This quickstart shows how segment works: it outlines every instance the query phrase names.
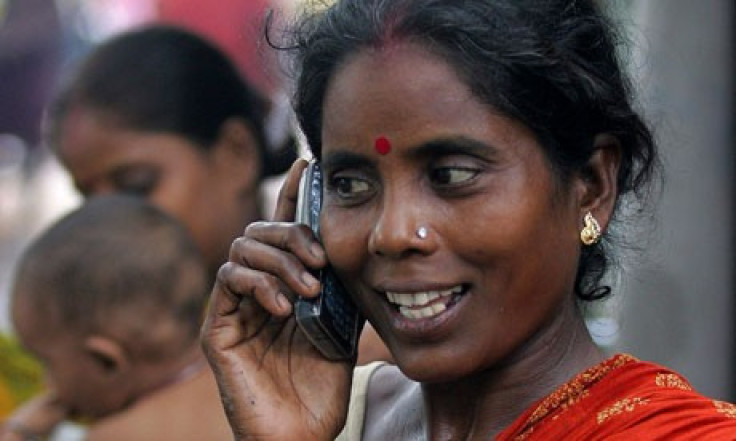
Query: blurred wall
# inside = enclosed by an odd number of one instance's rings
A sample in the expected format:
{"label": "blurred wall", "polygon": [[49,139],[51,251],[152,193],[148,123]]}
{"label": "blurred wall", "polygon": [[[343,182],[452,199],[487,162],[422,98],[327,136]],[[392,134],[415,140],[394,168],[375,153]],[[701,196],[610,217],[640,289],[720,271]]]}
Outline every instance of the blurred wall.
{"label": "blurred wall", "polygon": [[615,348],[673,367],[688,377],[696,388],[707,395],[734,400],[734,292],[734,180],[733,82],[734,70],[734,0],[644,0],[633,3],[638,53],[633,62],[646,112],[655,126],[664,162],[665,178],[661,203],[657,206],[655,228],[644,230],[654,233],[640,238],[645,250],[641,260],[632,259],[621,290],[619,315],[620,335]]}
{"label": "blurred wall", "polygon": [[29,146],[34,146],[39,142],[40,136],[39,124],[43,108],[50,95],[56,76],[61,54],[61,41],[62,29],[55,3],[51,0],[0,0],[0,89],[0,134],[14,134]]}

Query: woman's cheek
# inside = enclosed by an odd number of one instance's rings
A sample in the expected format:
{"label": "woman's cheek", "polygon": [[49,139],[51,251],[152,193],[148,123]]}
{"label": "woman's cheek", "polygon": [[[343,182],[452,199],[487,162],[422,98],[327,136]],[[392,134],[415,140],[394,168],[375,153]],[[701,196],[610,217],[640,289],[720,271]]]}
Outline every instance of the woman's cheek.
{"label": "woman's cheek", "polygon": [[322,242],[327,254],[330,263],[340,275],[353,275],[362,265],[367,246],[364,238],[368,235],[363,231],[365,222],[358,216],[323,215],[320,226]]}

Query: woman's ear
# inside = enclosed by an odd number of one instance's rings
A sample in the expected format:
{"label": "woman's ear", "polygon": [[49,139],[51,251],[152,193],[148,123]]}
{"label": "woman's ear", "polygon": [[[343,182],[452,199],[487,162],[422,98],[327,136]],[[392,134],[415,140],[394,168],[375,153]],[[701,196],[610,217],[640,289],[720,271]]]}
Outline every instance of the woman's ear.
{"label": "woman's ear", "polygon": [[581,220],[588,211],[592,214],[600,224],[603,231],[605,231],[614,210],[618,194],[618,173],[621,161],[621,143],[615,136],[605,133],[596,135],[594,142],[594,151],[581,174],[581,196],[580,200]]}
{"label": "woman's ear", "polygon": [[90,356],[93,362],[100,367],[101,371],[106,374],[117,374],[127,372],[131,366],[131,361],[127,353],[121,344],[115,340],[108,337],[97,335],[92,335],[85,338],[84,343],[84,349],[88,356]]}
{"label": "woman's ear", "polygon": [[236,183],[241,191],[253,192],[257,187],[261,173],[261,155],[258,143],[248,123],[241,118],[233,117],[225,121],[221,126],[218,137],[212,153],[214,162],[220,175],[227,178],[231,182]]}

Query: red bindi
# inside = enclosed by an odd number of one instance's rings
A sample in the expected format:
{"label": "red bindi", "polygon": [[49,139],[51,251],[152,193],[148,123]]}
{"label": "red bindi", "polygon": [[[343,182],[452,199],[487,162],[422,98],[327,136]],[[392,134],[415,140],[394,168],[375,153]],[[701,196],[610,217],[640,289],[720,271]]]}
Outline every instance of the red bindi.
{"label": "red bindi", "polygon": [[374,147],[377,152],[382,155],[388,154],[391,150],[391,144],[389,140],[384,136],[380,136],[375,140]]}

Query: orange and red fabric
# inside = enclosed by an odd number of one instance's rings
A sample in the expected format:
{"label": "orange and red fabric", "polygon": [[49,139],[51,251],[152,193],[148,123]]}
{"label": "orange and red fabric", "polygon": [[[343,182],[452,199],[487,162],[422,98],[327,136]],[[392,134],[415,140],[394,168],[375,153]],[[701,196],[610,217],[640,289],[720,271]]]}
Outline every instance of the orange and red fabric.
{"label": "orange and red fabric", "polygon": [[640,361],[630,355],[619,354],[583,372],[529,409],[496,439],[506,441],[587,440],[736,440],[736,405],[722,401],[710,399],[694,391],[690,384],[680,375],[659,365]]}

